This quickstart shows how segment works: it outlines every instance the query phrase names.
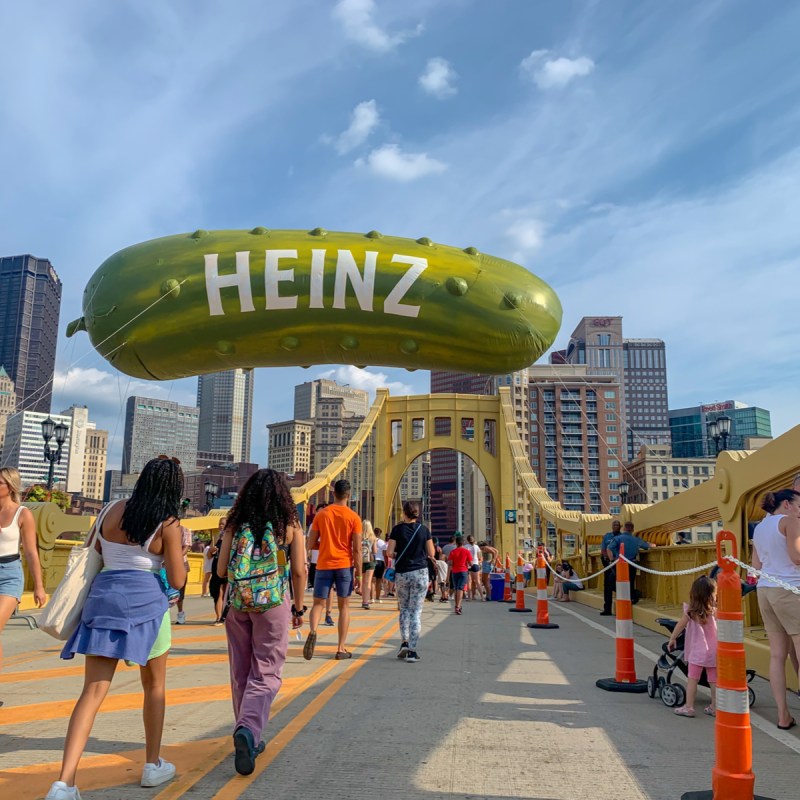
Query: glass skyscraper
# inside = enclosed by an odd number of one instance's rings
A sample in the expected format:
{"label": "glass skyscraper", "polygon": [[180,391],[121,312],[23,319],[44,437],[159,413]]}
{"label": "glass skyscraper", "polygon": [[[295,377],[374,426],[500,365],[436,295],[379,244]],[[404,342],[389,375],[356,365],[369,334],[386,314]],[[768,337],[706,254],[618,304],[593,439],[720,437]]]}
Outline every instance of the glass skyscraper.
{"label": "glass skyscraper", "polygon": [[198,450],[202,452],[231,453],[235,462],[249,462],[252,427],[253,399],[253,372],[244,368],[199,376],[198,380],[197,401],[199,414]]}
{"label": "glass skyscraper", "polygon": [[15,385],[18,409],[48,413],[50,409],[57,340],[62,284],[50,262],[30,255],[0,257],[0,366],[4,368]]}
{"label": "glass skyscraper", "polygon": [[669,411],[673,457],[682,458],[715,457],[715,442],[709,438],[708,423],[723,415],[727,416],[732,420],[730,433],[726,445],[728,450],[741,450],[748,449],[748,439],[772,439],[770,412],[764,409],[747,405],[737,401],[730,400]]}

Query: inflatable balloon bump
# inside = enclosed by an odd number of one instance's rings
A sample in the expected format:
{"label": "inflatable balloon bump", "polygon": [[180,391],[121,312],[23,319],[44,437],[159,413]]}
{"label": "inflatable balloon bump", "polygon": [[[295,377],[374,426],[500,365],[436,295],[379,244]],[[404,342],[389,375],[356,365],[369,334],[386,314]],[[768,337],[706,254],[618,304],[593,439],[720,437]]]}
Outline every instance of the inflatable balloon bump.
{"label": "inflatable balloon bump", "polygon": [[560,327],[561,305],[553,289],[523,267],[467,248],[463,250],[437,244],[424,237],[416,240],[385,236],[375,231],[363,234],[324,231],[278,231],[256,228],[250,231],[204,231],[152,240],[121,250],[103,263],[90,280],[83,295],[83,317],[68,326],[67,335],[86,329],[95,349],[115,367],[132,377],[165,380],[230,369],[336,363],[502,374],[531,365],[552,343]]}

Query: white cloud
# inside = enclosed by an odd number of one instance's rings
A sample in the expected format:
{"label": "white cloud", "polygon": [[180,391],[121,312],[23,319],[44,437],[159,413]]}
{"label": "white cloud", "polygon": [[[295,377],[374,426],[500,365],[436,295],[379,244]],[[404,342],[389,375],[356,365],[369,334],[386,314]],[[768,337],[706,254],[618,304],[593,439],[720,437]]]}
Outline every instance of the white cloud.
{"label": "white cloud", "polygon": [[425,92],[439,99],[443,99],[457,94],[457,88],[453,85],[458,76],[448,61],[439,57],[428,60],[424,73],[420,75],[418,82]]}
{"label": "white cloud", "polygon": [[419,25],[414,33],[404,32],[393,34],[389,34],[374,21],[375,7],[375,0],[339,0],[333,11],[333,15],[342,25],[346,34],[350,39],[371,50],[378,52],[389,52],[412,35],[418,35],[422,29]]}
{"label": "white cloud", "polygon": [[412,387],[408,384],[402,382],[389,380],[386,372],[374,372],[351,365],[346,365],[320,373],[318,377],[335,380],[341,384],[368,391],[373,399],[377,388],[388,388],[391,395],[406,395],[414,393]]}
{"label": "white cloud", "polygon": [[379,123],[380,116],[375,99],[359,103],[353,110],[349,127],[338,136],[335,143],[335,148],[339,154],[345,154],[363,144]]}
{"label": "white cloud", "polygon": [[402,182],[409,182],[429,175],[443,173],[447,168],[446,164],[423,153],[405,153],[396,145],[392,144],[383,146],[373,151],[364,159],[359,159],[355,162],[357,166],[365,166],[379,176]]}
{"label": "white cloud", "polygon": [[520,219],[507,228],[506,232],[516,247],[524,252],[529,253],[540,248],[543,242],[544,225],[540,220],[534,219]]}
{"label": "white cloud", "polygon": [[546,50],[535,50],[520,63],[520,70],[529,77],[542,89],[562,88],[575,78],[585,76],[591,73],[595,66],[593,60],[584,56],[573,59],[564,57],[548,58],[550,51]]}

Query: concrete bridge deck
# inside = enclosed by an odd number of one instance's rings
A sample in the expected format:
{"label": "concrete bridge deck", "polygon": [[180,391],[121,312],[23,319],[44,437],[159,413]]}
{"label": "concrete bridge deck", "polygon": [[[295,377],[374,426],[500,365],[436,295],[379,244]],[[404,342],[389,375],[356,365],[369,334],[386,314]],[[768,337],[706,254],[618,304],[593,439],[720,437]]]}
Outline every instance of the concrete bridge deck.
{"label": "concrete bridge deck", "polygon": [[[280,692],[267,733],[267,748],[249,779],[234,774],[231,753],[231,714],[224,629],[211,626],[211,600],[187,599],[188,625],[173,628],[174,644],[170,659],[164,756],[178,764],[178,779],[154,790],[137,786],[144,755],[138,670],[121,669],[97,721],[77,780],[85,800],[146,800],[328,797],[439,800],[458,798],[532,798],[554,800],[674,800],[685,791],[709,788],[714,745],[714,720],[701,715],[692,720],[675,717],[661,702],[642,695],[608,694],[594,687],[595,679],[614,675],[613,621],[582,605],[551,603],[551,618],[561,629],[537,631],[525,627],[533,615],[508,613],[505,604],[466,602],[463,617],[454,616],[450,605],[426,603],[419,664],[397,662],[396,606],[385,601],[366,612],[354,603],[351,637],[352,661],[334,661],[335,629],[323,627],[314,660],[303,661],[300,642],[292,641]],[[5,660],[0,689],[0,797],[21,800],[41,799],[57,773],[67,721],[82,682],[82,661],[61,662],[55,641],[14,621],[3,634]],[[800,734],[777,730],[769,685],[756,678],[757,703],[752,714],[756,792],[780,800],[797,798]],[[664,638],[637,625],[637,671],[645,678]],[[789,699],[800,720],[800,700]]]}

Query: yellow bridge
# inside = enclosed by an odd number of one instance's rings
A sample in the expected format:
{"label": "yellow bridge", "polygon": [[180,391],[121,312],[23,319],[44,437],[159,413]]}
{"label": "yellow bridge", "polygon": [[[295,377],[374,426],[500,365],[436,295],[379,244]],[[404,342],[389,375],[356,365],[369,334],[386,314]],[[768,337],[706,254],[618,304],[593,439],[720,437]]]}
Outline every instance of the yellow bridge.
{"label": "yellow bridge", "polygon": [[[368,415],[340,456],[304,486],[291,490],[299,506],[327,495],[331,482],[342,476],[366,490],[354,497],[359,514],[387,530],[398,513],[398,487],[407,468],[419,456],[433,449],[449,449],[468,456],[480,469],[491,492],[495,511],[495,544],[501,552],[515,555],[525,551],[524,543],[549,524],[557,539],[557,554],[570,560],[578,573],[585,576],[599,568],[599,542],[610,527],[611,515],[568,511],[549,496],[532,471],[520,436],[515,406],[508,387],[503,387],[496,396],[445,394],[391,397],[386,389],[379,389]],[[633,521],[637,534],[659,547],[642,554],[642,565],[661,571],[681,570],[707,563],[714,559],[714,543],[671,546],[674,532],[717,520],[738,538],[740,558],[749,560],[748,523],[760,519],[759,498],[767,491],[788,486],[800,468],[800,425],[755,452],[725,451],[718,456],[714,478],[655,505],[623,505],[621,519]],[[58,539],[65,532],[87,532],[91,518],[64,515],[52,504],[29,504],[36,516],[40,550],[47,588],[52,590],[61,577],[72,542]],[[642,573],[639,586],[644,598],[635,609],[635,621],[657,630],[655,618],[675,610],[687,595],[692,576],[658,577]],[[745,600],[749,654],[760,674],[767,674],[765,638],[753,595]],[[217,531],[220,510],[208,516],[184,521],[194,531]],[[504,509],[517,509],[520,519],[536,519],[537,531],[505,521]],[[190,590],[198,593],[202,577],[201,556],[193,554]],[[594,581],[578,596],[581,602],[599,606],[600,596]],[[28,597],[22,608],[31,606]]]}

